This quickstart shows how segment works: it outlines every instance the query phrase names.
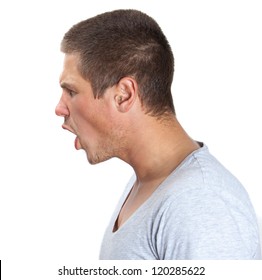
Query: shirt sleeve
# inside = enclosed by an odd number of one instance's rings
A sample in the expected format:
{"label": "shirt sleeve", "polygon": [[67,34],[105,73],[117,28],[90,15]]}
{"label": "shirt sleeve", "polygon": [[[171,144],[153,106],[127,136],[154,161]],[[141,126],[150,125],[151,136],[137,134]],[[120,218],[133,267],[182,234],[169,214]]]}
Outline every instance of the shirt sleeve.
{"label": "shirt sleeve", "polygon": [[218,194],[206,189],[196,189],[192,191],[185,191],[174,198],[171,196],[167,202],[167,206],[161,215],[156,236],[156,246],[159,258],[164,260],[181,259],[197,260],[198,259],[221,259],[252,259],[259,243],[256,238],[256,226],[250,213],[250,209],[235,198],[227,194]]}

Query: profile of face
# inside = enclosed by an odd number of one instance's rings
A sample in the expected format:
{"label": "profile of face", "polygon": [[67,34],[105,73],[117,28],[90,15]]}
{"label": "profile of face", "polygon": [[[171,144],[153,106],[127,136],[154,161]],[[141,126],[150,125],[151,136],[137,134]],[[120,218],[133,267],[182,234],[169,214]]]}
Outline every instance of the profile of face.
{"label": "profile of face", "polygon": [[115,129],[114,122],[111,96],[113,95],[114,87],[107,89],[103,96],[99,98],[94,97],[90,82],[83,78],[78,69],[78,56],[75,54],[65,54],[64,63],[64,67],[60,79],[60,85],[62,89],[62,95],[56,107],[55,111],[57,115],[64,118],[63,128],[75,134],[75,147],[77,150],[82,149],[86,152],[88,161],[92,164],[95,164],[117,156],[117,152],[119,148],[119,141],[121,137],[118,129]]}

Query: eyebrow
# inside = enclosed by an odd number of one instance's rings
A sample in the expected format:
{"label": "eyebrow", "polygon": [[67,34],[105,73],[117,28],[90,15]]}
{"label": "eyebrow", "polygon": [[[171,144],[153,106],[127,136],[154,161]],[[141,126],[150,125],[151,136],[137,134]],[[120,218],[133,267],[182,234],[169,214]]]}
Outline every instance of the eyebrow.
{"label": "eyebrow", "polygon": [[66,82],[61,82],[60,84],[61,88],[66,89],[75,90],[75,87],[73,85]]}

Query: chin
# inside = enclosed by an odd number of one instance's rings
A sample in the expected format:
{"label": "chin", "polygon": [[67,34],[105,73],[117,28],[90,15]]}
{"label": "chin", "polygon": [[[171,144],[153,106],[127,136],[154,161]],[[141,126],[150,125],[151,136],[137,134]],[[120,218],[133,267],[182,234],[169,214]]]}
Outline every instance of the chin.
{"label": "chin", "polygon": [[112,158],[113,157],[105,156],[104,155],[102,156],[98,154],[92,155],[90,153],[86,152],[87,159],[88,161],[91,165],[95,165],[102,162],[106,161]]}

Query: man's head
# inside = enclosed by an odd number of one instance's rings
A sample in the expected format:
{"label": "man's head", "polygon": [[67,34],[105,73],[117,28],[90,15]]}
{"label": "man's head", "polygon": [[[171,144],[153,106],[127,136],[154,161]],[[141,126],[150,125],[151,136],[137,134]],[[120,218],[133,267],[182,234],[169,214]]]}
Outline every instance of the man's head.
{"label": "man's head", "polygon": [[[61,98],[56,108],[56,115],[64,117],[63,127],[76,135],[75,144],[76,149],[84,149],[90,163],[98,163],[114,157],[118,157],[128,162],[129,158],[136,154],[138,145],[142,138],[152,125],[152,121],[174,115],[174,110],[171,93],[171,86],[173,75],[173,57],[171,49],[160,28],[154,20],[141,12],[132,10],[119,10],[105,13],[81,22],[72,27],[65,35],[60,48],[65,53],[64,66],[60,79],[60,84],[63,90]],[[148,143],[147,139],[143,140]]]}
{"label": "man's head", "polygon": [[171,87],[174,69],[174,59],[171,49],[167,40],[157,23],[150,17],[143,13],[135,10],[118,10],[110,12],[104,13],[76,24],[65,35],[61,44],[61,50],[66,54],[79,54],[79,70],[84,79],[88,80],[91,84],[95,97],[100,98],[104,93],[106,89],[115,85],[124,77],[132,77],[137,81],[140,100],[146,112],[154,116],[160,116],[164,113],[169,112],[174,113],[174,109],[171,92]]}

